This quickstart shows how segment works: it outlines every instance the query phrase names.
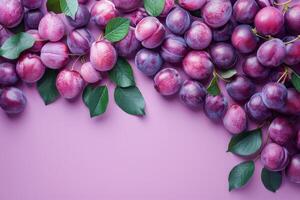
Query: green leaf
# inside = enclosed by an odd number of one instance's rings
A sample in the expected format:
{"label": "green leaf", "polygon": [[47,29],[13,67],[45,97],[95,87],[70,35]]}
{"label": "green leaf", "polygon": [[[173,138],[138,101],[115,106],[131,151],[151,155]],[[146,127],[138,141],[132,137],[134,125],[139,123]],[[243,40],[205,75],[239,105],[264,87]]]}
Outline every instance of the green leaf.
{"label": "green leaf", "polygon": [[144,5],[145,9],[149,15],[156,17],[160,15],[162,12],[164,8],[165,2],[165,0],[144,0]]}
{"label": "green leaf", "polygon": [[107,86],[100,86],[96,87],[89,85],[84,89],[84,91],[82,97],[85,104],[89,109],[90,113],[90,116],[93,117],[98,116],[102,114],[106,111],[108,104],[109,101],[108,90]]}
{"label": "green leaf", "polygon": [[209,85],[207,89],[207,92],[212,95],[215,96],[219,95],[221,93],[220,90],[219,86],[218,85],[218,80],[217,76],[214,76]]}
{"label": "green leaf", "polygon": [[262,130],[260,129],[255,129],[257,130],[247,131],[246,131],[237,135],[232,137],[230,142],[228,146],[228,152],[231,152],[236,155],[243,156],[248,156],[252,155],[258,151],[261,148],[262,144]]}
{"label": "green leaf", "polygon": [[47,0],[46,7],[47,5],[47,10],[50,12],[51,11],[55,13],[62,13],[62,10],[60,4],[60,0]]}
{"label": "green leaf", "polygon": [[221,73],[221,77],[225,79],[229,79],[233,77],[233,76],[237,74],[237,70],[235,69],[230,69],[226,71],[222,71]]}
{"label": "green leaf", "polygon": [[105,30],[105,34],[104,37],[108,40],[112,42],[117,42],[125,38],[128,33],[130,25],[130,20],[126,18],[118,17],[110,20],[106,26]]}
{"label": "green leaf", "polygon": [[282,183],[282,172],[277,172],[271,171],[265,168],[263,168],[261,172],[261,179],[266,189],[270,190],[268,191],[276,192],[280,187]]}
{"label": "green leaf", "polygon": [[114,94],[115,101],[120,108],[125,112],[132,115],[145,115],[145,102],[143,97],[141,93],[137,87],[136,86],[132,86],[126,88],[116,87]]}
{"label": "green leaf", "polygon": [[300,76],[294,72],[292,74],[291,81],[293,85],[298,92],[300,92]]}
{"label": "green leaf", "polygon": [[17,59],[22,52],[30,48],[34,45],[35,40],[31,35],[27,33],[22,32],[8,38],[1,47],[0,50],[0,55],[8,59]]}
{"label": "green leaf", "polygon": [[75,19],[75,16],[78,9],[78,1],[76,0],[60,0],[60,6],[63,13],[64,11],[65,15],[69,16],[74,19]]}
{"label": "green leaf", "polygon": [[39,93],[43,100],[46,106],[47,105],[52,103],[59,97],[59,93],[56,87],[56,79],[58,72],[58,71],[51,69],[47,69],[45,73],[42,78],[37,82],[37,86]]}
{"label": "green leaf", "polygon": [[243,162],[234,167],[231,171],[228,178],[229,186],[229,191],[233,191],[231,190],[236,189],[240,188],[246,184],[250,179],[253,175],[255,167],[255,166],[253,161],[246,161],[244,162]]}
{"label": "green leaf", "polygon": [[120,57],[119,57],[116,64],[112,70],[110,71],[109,72],[109,78],[114,82],[120,87],[127,87],[134,86],[135,84],[135,82],[132,69],[129,63],[124,59]]}

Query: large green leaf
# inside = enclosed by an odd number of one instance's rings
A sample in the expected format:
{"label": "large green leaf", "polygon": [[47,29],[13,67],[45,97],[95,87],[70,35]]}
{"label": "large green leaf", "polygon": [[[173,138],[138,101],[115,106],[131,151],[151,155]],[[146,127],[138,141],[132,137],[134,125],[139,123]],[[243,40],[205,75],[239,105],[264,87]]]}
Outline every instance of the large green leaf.
{"label": "large green leaf", "polygon": [[104,37],[108,40],[112,42],[116,42],[122,40],[128,33],[130,25],[130,20],[126,18],[118,17],[110,20],[106,26],[105,30],[105,34]]}
{"label": "large green leaf", "polygon": [[212,95],[215,96],[219,95],[221,93],[220,89],[218,85],[218,80],[217,76],[214,76],[209,85],[207,88],[207,92]]}
{"label": "large green leaf", "polygon": [[225,79],[229,79],[233,77],[233,76],[237,74],[237,70],[235,69],[228,69],[230,70],[222,71],[221,73],[221,77]]}
{"label": "large green leaf", "polygon": [[47,0],[46,7],[47,5],[47,10],[50,12],[51,11],[55,13],[62,13],[62,10],[60,4],[60,0]]}
{"label": "large green leaf", "polygon": [[74,20],[75,18],[75,16],[78,9],[78,1],[76,0],[60,0],[60,6],[63,13],[64,11],[65,15],[72,17]]}
{"label": "large green leaf", "polygon": [[151,16],[155,16],[155,17],[159,16],[162,12],[164,8],[165,2],[165,0],[144,0],[144,5],[145,9],[149,15],[150,14]]}
{"label": "large green leaf", "polygon": [[240,188],[247,184],[250,179],[253,175],[255,167],[254,162],[252,161],[248,161],[241,163],[234,167],[231,171],[228,178],[229,186],[229,191]]}
{"label": "large green leaf", "polygon": [[261,179],[266,189],[270,190],[268,191],[276,192],[280,187],[282,183],[282,172],[277,172],[271,171],[265,168],[263,168],[261,172]]}
{"label": "large green leaf", "polygon": [[298,92],[300,92],[300,76],[294,72],[293,71],[291,80],[293,85]]}
{"label": "large green leaf", "polygon": [[47,105],[52,103],[59,97],[59,93],[56,87],[56,79],[58,72],[58,71],[50,69],[47,69],[45,73],[42,78],[37,82],[37,86],[39,93],[43,100],[46,106]]}

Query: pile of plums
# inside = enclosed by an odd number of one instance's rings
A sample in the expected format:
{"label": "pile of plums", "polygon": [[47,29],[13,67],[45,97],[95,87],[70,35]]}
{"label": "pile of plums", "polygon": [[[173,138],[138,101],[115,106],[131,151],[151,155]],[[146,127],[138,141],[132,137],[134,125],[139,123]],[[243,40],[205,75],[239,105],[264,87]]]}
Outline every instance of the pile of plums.
{"label": "pile of plums", "polygon": [[[36,83],[43,75],[46,68],[60,69],[55,85],[63,98],[72,99],[81,93],[86,83],[97,83],[101,78],[101,73],[111,70],[116,63],[117,56],[135,60],[135,67],[147,76],[153,77],[155,89],[163,96],[178,95],[184,104],[193,109],[202,108],[206,116],[214,122],[223,122],[224,126],[230,133],[237,135],[248,129],[250,121],[260,125],[270,123],[267,133],[271,140],[261,152],[261,160],[265,168],[274,171],[286,170],[286,175],[292,182],[300,183],[300,130],[298,125],[300,114],[300,94],[291,84],[291,72],[300,73],[300,1],[252,0],[177,0],[165,0],[165,6],[161,14],[157,17],[150,16],[144,9],[142,0],[106,0],[94,1],[87,4],[87,0],[77,0],[80,4],[74,19],[66,16],[66,20],[73,30],[67,32],[63,18],[51,12],[44,12],[40,9],[43,5],[43,0],[0,0],[0,20],[1,28],[0,39],[1,45],[11,34],[10,29],[17,26],[23,19],[28,33],[36,39],[34,46],[20,57],[17,63],[3,59],[0,66],[0,82],[1,88],[0,107],[9,114],[22,112],[26,103],[26,99],[22,91],[13,86],[21,79],[24,83]],[[119,16],[130,19],[131,26],[127,35],[123,40],[113,44],[102,37],[96,39],[87,28],[88,23],[94,23],[99,29],[103,30],[108,21]],[[89,55],[89,62],[84,62],[78,71],[69,66],[70,55]],[[206,88],[212,77],[218,77],[222,90],[222,94],[214,95],[208,92]],[[234,77],[222,80],[221,73],[235,68],[238,72]]]}

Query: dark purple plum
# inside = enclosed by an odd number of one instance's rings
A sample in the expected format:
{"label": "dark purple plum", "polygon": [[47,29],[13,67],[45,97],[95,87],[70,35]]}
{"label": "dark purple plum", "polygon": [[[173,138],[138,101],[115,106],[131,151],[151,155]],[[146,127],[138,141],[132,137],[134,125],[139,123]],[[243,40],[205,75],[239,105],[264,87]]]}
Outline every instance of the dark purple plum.
{"label": "dark purple plum", "polygon": [[191,25],[191,26],[186,32],[184,36],[186,42],[190,48],[197,50],[202,50],[208,47],[210,44],[212,40],[212,33],[210,28],[204,23],[200,21],[194,21]]}
{"label": "dark purple plum", "polygon": [[[296,41],[286,44],[286,55],[284,61],[285,64],[290,65],[290,66],[295,65],[300,63],[300,40],[296,40]],[[287,37],[287,42],[290,41],[292,41],[296,39],[296,37]]]}
{"label": "dark purple plum", "polygon": [[132,27],[130,27],[129,31],[126,37],[120,41],[115,44],[115,47],[117,51],[118,55],[127,58],[131,58],[135,56],[138,51],[141,47],[141,44],[139,40],[138,41],[135,35],[135,29]]}
{"label": "dark purple plum", "polygon": [[102,28],[105,27],[108,22],[112,19],[118,16],[118,12],[115,6],[111,1],[107,0],[103,0],[99,1],[96,1],[93,5],[91,9],[91,21],[92,21],[96,24]]}
{"label": "dark purple plum", "polygon": [[57,69],[65,67],[69,60],[69,53],[67,45],[61,42],[49,42],[45,44],[41,50],[41,54],[40,56],[42,61],[48,68]]}
{"label": "dark purple plum", "polygon": [[213,28],[217,28],[221,27],[227,23],[229,21],[232,14],[232,5],[230,1],[224,0],[209,0],[202,9],[202,16],[206,24]]}
{"label": "dark purple plum", "polygon": [[234,5],[233,8],[233,15],[237,22],[249,24],[253,23],[255,17],[260,8],[259,7],[255,0],[237,0]]}
{"label": "dark purple plum", "polygon": [[226,111],[227,111],[228,103],[226,99],[223,95],[219,95],[215,96],[208,94],[205,99],[204,110],[206,116],[213,121],[217,121],[215,122],[221,121]]}
{"label": "dark purple plum", "polygon": [[266,145],[261,153],[261,162],[264,167],[272,171],[280,171],[284,169],[288,164],[289,160],[288,152],[286,148],[282,147],[279,145],[275,143],[270,143]]}
{"label": "dark purple plum", "polygon": [[50,40],[51,42],[55,42],[61,40],[65,34],[65,26],[63,22],[58,15],[52,12],[45,14],[41,21],[40,21],[38,29],[40,37],[46,40]]}
{"label": "dark purple plum", "polygon": [[239,52],[247,54],[253,52],[257,48],[259,40],[259,38],[253,33],[252,28],[251,26],[247,25],[238,25],[234,30],[232,34],[231,40],[232,44]]}
{"label": "dark purple plum", "polygon": [[44,1],[42,0],[20,0],[22,1],[22,5],[28,9],[36,9],[41,7]]}
{"label": "dark purple plum", "polygon": [[257,55],[249,55],[245,60],[242,65],[243,72],[250,78],[260,80],[262,80],[268,77],[270,73],[270,69],[265,67],[260,64],[256,56]]}
{"label": "dark purple plum", "polygon": [[181,62],[188,51],[188,47],[185,41],[182,37],[173,35],[171,35],[171,34],[167,36],[161,47],[161,55],[163,59],[167,62],[172,63],[177,63]]}
{"label": "dark purple plum", "polygon": [[278,82],[286,72],[285,67],[281,66],[278,67],[273,69],[272,69],[269,75],[268,81],[269,80],[271,82]]}
{"label": "dark purple plum", "polygon": [[237,60],[237,55],[235,50],[231,44],[221,42],[213,45],[210,50],[210,54],[212,58],[212,60],[216,67],[217,67],[220,69],[228,69],[233,67]]}
{"label": "dark purple plum", "polygon": [[142,2],[142,0],[113,0],[111,1],[115,4],[116,8],[123,12],[131,12],[139,8]]}
{"label": "dark purple plum", "polygon": [[234,134],[234,135],[242,133],[247,127],[247,117],[245,112],[243,108],[240,106],[236,104],[234,104],[230,106],[225,114],[225,115],[223,119],[223,124],[226,130],[232,134]]}
{"label": "dark purple plum", "polygon": [[259,11],[255,17],[255,19],[254,21],[256,29],[259,34],[266,35],[266,36],[269,35],[274,36],[278,34],[282,29],[282,28],[284,25],[284,16],[282,12],[278,9],[274,7],[270,6],[267,6]]}
{"label": "dark purple plum", "polygon": [[276,117],[271,123],[268,129],[268,131],[269,135],[273,142],[274,142],[282,146],[287,145],[295,135],[295,131],[291,123],[286,118],[282,117]]}
{"label": "dark purple plum", "polygon": [[185,10],[179,7],[177,7],[169,13],[166,19],[166,25],[169,30],[173,33],[175,34],[182,35],[187,31],[190,26],[191,22],[191,17],[189,13]]}
{"label": "dark purple plum", "polygon": [[206,93],[206,88],[200,83],[196,81],[190,80],[185,80],[180,90],[179,95],[182,102],[186,105],[192,108],[199,108],[202,106],[206,96],[207,92]]}
{"label": "dark purple plum", "polygon": [[185,57],[182,64],[183,66],[183,68],[186,74],[193,79],[204,81],[208,79],[212,74],[214,69],[214,66],[208,53],[204,51],[190,51]]}
{"label": "dark purple plum", "polygon": [[228,23],[221,27],[216,29],[212,29],[213,40],[216,42],[223,42],[227,41],[231,39],[231,36],[235,27],[236,27],[236,23],[232,20],[231,19]]}
{"label": "dark purple plum", "polygon": [[163,61],[159,53],[155,51],[147,49],[142,49],[136,54],[135,61],[136,67],[144,74],[148,76],[152,76],[156,74],[161,68],[163,64]]}
{"label": "dark purple plum", "polygon": [[250,98],[255,92],[256,88],[254,83],[249,79],[244,76],[237,76],[233,81],[226,84],[226,89],[229,95],[236,101],[244,101]]}
{"label": "dark purple plum", "polygon": [[80,28],[85,26],[89,23],[91,16],[91,15],[87,7],[83,5],[79,5],[78,9],[75,15],[75,16],[74,20],[72,17],[68,16],[67,15],[67,19],[71,26],[73,26],[75,28]]}
{"label": "dark purple plum", "polygon": [[176,69],[172,68],[167,68],[163,69],[156,74],[154,78],[154,86],[155,88],[161,95],[166,96],[170,96],[175,94],[179,91],[182,84],[182,79],[180,75]]}
{"label": "dark purple plum", "polygon": [[4,89],[0,92],[0,107],[8,114],[18,114],[24,111],[25,108],[27,103],[27,100],[24,94],[20,89],[13,87],[9,87]]}
{"label": "dark purple plum", "polygon": [[289,88],[288,90],[286,103],[282,109],[280,109],[280,113],[281,112],[288,115],[293,115],[300,116],[300,100],[299,102],[300,97],[300,93],[298,92],[293,88]]}
{"label": "dark purple plum", "polygon": [[24,22],[27,29],[38,29],[39,24],[43,16],[43,14],[41,10],[27,10],[29,11],[25,12],[24,18]]}
{"label": "dark purple plum", "polygon": [[0,64],[0,86],[11,86],[16,84],[18,80],[18,77],[15,68],[16,66],[14,64],[7,62],[5,62]]}
{"label": "dark purple plum", "polygon": [[259,122],[264,122],[264,121],[272,116],[272,112],[266,107],[262,100],[261,93],[255,93],[246,104],[245,107],[245,109],[249,117],[253,120]]}
{"label": "dark purple plum", "polygon": [[278,110],[283,108],[286,103],[287,99],[287,89],[283,84],[274,82],[272,83],[268,83],[263,87],[262,92],[262,98],[264,103],[268,108]]}
{"label": "dark purple plum", "polygon": [[267,67],[271,68],[280,66],[283,62],[285,58],[286,54],[286,52],[285,45],[283,41],[279,39],[271,39],[271,40],[264,42],[259,48],[257,52],[257,58],[261,64]]}
{"label": "dark purple plum", "polygon": [[20,0],[0,0],[0,24],[5,27],[8,28],[12,28],[17,26],[18,25],[19,25],[23,18],[24,13],[24,9],[22,5]]}
{"label": "dark purple plum", "polygon": [[90,48],[92,43],[94,42],[94,38],[93,37],[88,30],[87,30],[83,28],[81,29],[76,29],[70,32],[67,37],[67,44],[69,49],[73,54],[77,54],[82,55],[89,53]]}
{"label": "dark purple plum", "polygon": [[299,184],[300,182],[300,154],[297,154],[292,157],[290,162],[288,166],[287,165],[286,173],[285,173],[287,178],[292,182],[295,183]]}
{"label": "dark purple plum", "polygon": [[296,34],[300,34],[300,4],[297,4],[289,8],[285,14],[285,24],[290,32]]}

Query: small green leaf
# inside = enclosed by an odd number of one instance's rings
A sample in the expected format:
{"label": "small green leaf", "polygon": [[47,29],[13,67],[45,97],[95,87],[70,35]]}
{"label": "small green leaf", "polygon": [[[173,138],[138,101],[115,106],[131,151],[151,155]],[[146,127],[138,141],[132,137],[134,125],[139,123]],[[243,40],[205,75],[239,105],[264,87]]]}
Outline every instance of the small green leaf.
{"label": "small green leaf", "polygon": [[231,171],[228,178],[229,186],[229,191],[233,191],[231,190],[236,189],[240,188],[246,184],[250,179],[253,175],[255,167],[255,166],[253,161],[246,161],[244,162],[243,162],[234,167]]}
{"label": "small green leaf", "polygon": [[47,10],[50,12],[51,11],[55,13],[62,13],[62,10],[60,4],[60,0],[47,0],[46,7],[47,5]]}
{"label": "small green leaf", "polygon": [[165,4],[165,0],[144,0],[144,5],[145,9],[149,15],[156,17],[160,15],[162,12],[164,8]]}
{"label": "small green leaf", "polygon": [[243,156],[248,156],[252,155],[258,151],[261,148],[262,144],[262,130],[260,129],[255,129],[257,130],[247,131],[246,131],[237,135],[232,137],[230,142],[228,146],[228,152],[231,152],[236,155]]}
{"label": "small green leaf", "polygon": [[58,72],[58,71],[50,69],[47,69],[45,73],[41,79],[37,82],[37,86],[39,93],[43,100],[46,106],[47,105],[53,103],[59,96],[58,89],[57,91],[56,84],[56,79]]}
{"label": "small green leaf", "polygon": [[300,92],[300,76],[294,72],[292,74],[291,81],[293,85],[298,92]]}
{"label": "small green leaf", "polygon": [[132,86],[126,88],[116,87],[114,95],[115,101],[120,108],[125,112],[132,115],[145,115],[145,102],[143,97],[141,93],[137,87],[136,86]]}
{"label": "small green leaf", "polygon": [[233,76],[237,74],[237,70],[235,69],[230,69],[226,71],[222,71],[221,73],[221,77],[225,79],[229,79],[233,77]]}
{"label": "small green leaf", "polygon": [[27,33],[22,32],[8,38],[1,47],[0,50],[0,55],[8,59],[17,59],[22,52],[30,48],[34,45],[35,40],[31,35]]}
{"label": "small green leaf", "polygon": [[119,57],[116,64],[112,70],[110,71],[109,72],[109,78],[114,82],[120,87],[127,87],[134,86],[135,84],[135,82],[132,69],[129,63],[124,59],[120,57]]}
{"label": "small green leaf", "polygon": [[74,19],[77,11],[78,9],[78,1],[76,0],[60,0],[60,6],[63,13],[64,11],[65,15],[69,16]]}
{"label": "small green leaf", "polygon": [[89,109],[90,113],[90,116],[93,117],[98,116],[104,113],[105,113],[106,110],[108,105],[109,98],[108,94],[108,90],[107,86],[100,86],[96,87],[89,85],[84,89],[84,91],[82,97],[85,104]]}
{"label": "small green leaf", "polygon": [[117,42],[125,38],[128,33],[130,25],[130,20],[126,18],[118,17],[110,20],[106,26],[105,30],[105,34],[104,37],[108,40],[112,42]]}
{"label": "small green leaf", "polygon": [[219,86],[218,85],[218,80],[217,76],[214,76],[209,85],[207,89],[207,92],[212,95],[215,96],[219,95],[221,93],[220,90]]}
{"label": "small green leaf", "polygon": [[261,179],[266,189],[270,190],[268,191],[276,192],[280,187],[282,183],[282,172],[279,172],[271,171],[265,168],[263,168],[261,172]]}

